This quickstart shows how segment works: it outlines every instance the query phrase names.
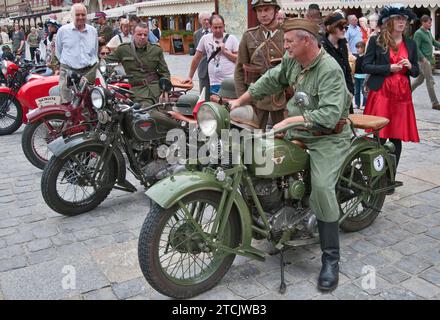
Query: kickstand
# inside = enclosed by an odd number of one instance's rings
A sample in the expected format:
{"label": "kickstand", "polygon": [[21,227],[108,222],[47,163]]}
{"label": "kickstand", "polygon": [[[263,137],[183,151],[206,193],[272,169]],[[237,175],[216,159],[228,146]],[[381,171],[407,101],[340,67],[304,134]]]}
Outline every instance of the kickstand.
{"label": "kickstand", "polygon": [[281,281],[279,291],[280,294],[285,294],[286,290],[286,285],[284,277],[284,266],[285,268],[284,257],[283,250],[281,250],[280,253],[280,258],[281,276]]}

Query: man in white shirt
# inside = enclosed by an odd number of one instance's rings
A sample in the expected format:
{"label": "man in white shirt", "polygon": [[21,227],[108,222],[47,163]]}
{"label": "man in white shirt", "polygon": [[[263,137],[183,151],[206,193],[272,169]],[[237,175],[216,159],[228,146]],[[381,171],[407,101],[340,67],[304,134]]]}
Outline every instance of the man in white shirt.
{"label": "man in white shirt", "polygon": [[89,72],[98,60],[97,54],[98,50],[98,34],[96,29],[86,23],[87,11],[86,7],[81,3],[75,3],[71,9],[72,18],[73,22],[63,26],[58,30],[56,40],[56,55],[60,63],[60,76],[59,83],[61,99],[61,103],[65,103],[71,101],[72,97],[72,93],[67,84],[67,75],[70,69],[81,75],[84,75]]}
{"label": "man in white shirt", "polygon": [[235,65],[238,53],[239,43],[236,37],[225,33],[225,26],[223,17],[219,15],[213,15],[210,20],[211,29],[212,33],[204,35],[197,46],[196,53],[192,61],[188,77],[185,81],[185,83],[191,82],[199,63],[206,53],[208,60],[208,71],[210,82],[210,92],[214,94],[218,93],[222,81],[227,78],[234,78]]}
{"label": "man in white shirt", "polygon": [[120,44],[125,43],[130,43],[132,39],[132,35],[130,34],[130,30],[129,21],[126,19],[121,19],[119,24],[121,32],[113,37],[108,43],[106,46],[112,50],[116,49]]}

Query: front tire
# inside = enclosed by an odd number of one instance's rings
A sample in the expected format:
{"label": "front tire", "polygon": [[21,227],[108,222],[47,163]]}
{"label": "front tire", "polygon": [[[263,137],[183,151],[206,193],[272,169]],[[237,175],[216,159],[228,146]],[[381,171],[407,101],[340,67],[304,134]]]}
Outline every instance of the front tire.
{"label": "front tire", "polygon": [[96,171],[96,165],[102,155],[102,148],[85,146],[75,151],[64,159],[53,156],[49,161],[43,172],[41,180],[41,187],[43,198],[48,206],[55,211],[63,215],[72,216],[87,212],[97,207],[108,195],[112,189],[116,179],[116,164],[112,157],[108,164],[102,167],[103,175],[101,181],[94,181],[87,178],[87,175],[90,176]]}
{"label": "front tire", "polygon": [[52,155],[52,154],[48,148],[48,144],[60,136],[65,124],[66,118],[62,115],[52,115],[32,123],[28,123],[25,127],[22,134],[22,148],[24,154],[31,164],[38,168],[43,170]]}
{"label": "front tire", "polygon": [[[384,203],[386,196],[386,192],[376,194],[372,194],[367,191],[363,191],[349,185],[349,182],[340,178],[336,187],[336,193],[340,208],[340,219],[351,209],[355,209],[344,219],[340,225],[341,229],[347,232],[359,231],[371,225],[377,217]],[[387,174],[384,174],[380,177],[376,179],[368,176],[365,172],[364,164],[362,162],[359,155],[355,155],[347,164],[342,172],[342,176],[364,187],[374,190],[387,187]],[[360,201],[361,203],[355,204]]]}
{"label": "front tire", "polygon": [[9,94],[5,93],[0,93],[0,135],[6,135],[11,134],[17,130],[21,126],[22,122],[23,113],[22,108],[20,104],[16,98]]}
{"label": "front tire", "polygon": [[[182,208],[177,204],[168,209],[164,209],[155,203],[145,219],[140,233],[138,247],[138,256],[141,269],[148,283],[156,290],[162,294],[179,299],[184,299],[196,296],[214,287],[223,277],[227,273],[235,258],[235,254],[228,254],[209,246],[203,239],[197,230],[186,217]],[[220,202],[221,194],[213,191],[201,191],[188,195],[180,201],[199,224],[206,235],[210,236],[213,231],[213,222],[218,213],[217,209]],[[214,239],[231,248],[239,246],[241,230],[238,213],[234,207],[230,214],[225,230],[223,239]]]}

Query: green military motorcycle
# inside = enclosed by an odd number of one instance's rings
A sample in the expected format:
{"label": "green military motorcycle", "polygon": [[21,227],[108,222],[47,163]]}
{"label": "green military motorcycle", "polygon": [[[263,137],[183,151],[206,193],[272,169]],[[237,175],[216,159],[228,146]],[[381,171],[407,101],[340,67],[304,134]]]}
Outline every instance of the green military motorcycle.
{"label": "green military motorcycle", "polygon": [[[264,261],[267,255],[279,252],[281,256],[281,292],[285,292],[283,253],[286,249],[319,242],[316,218],[309,206],[310,186],[309,153],[302,142],[268,138],[289,129],[298,128],[313,130],[310,123],[293,123],[286,127],[263,134],[250,131],[238,119],[230,118],[228,107],[212,102],[201,104],[198,114],[198,125],[202,133],[208,137],[220,134],[222,129],[241,128],[249,134],[241,135],[240,146],[250,141],[261,148],[263,161],[253,155],[249,162],[242,147],[234,161],[223,161],[219,164],[209,164],[204,166],[187,164],[187,170],[162,180],[150,188],[146,193],[154,202],[141,229],[138,247],[138,256],[141,269],[148,283],[161,294],[180,299],[193,297],[214,287],[224,276],[232,264],[236,254]],[[381,145],[376,133],[389,122],[385,118],[352,114],[346,122],[352,127],[353,135],[350,148],[340,172],[340,176],[336,186],[336,193],[340,207],[340,228],[349,232],[362,230],[371,224],[380,212],[387,194],[402,184],[394,180],[395,170],[394,146],[390,143]],[[252,239],[265,239],[271,242],[274,248],[273,252],[267,253],[252,246]],[[229,145],[218,142],[217,146],[210,146],[210,150],[221,149],[222,157],[233,157],[235,152],[233,143]],[[297,93],[294,98],[297,105],[307,105],[308,96],[303,93]],[[272,169],[269,173],[259,169],[268,164]],[[363,132],[357,129],[367,129],[370,133]]]}

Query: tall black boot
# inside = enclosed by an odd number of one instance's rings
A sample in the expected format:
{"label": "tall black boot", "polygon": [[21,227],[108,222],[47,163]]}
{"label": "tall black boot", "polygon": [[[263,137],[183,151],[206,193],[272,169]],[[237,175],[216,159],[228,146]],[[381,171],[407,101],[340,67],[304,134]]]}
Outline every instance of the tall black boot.
{"label": "tall black boot", "polygon": [[337,221],[329,223],[318,220],[318,225],[322,255],[322,267],[318,281],[318,289],[325,291],[332,291],[337,287],[339,278],[339,262],[340,258],[339,241],[339,225]]}

